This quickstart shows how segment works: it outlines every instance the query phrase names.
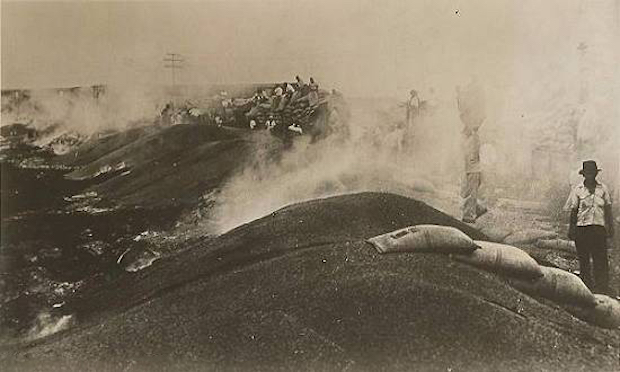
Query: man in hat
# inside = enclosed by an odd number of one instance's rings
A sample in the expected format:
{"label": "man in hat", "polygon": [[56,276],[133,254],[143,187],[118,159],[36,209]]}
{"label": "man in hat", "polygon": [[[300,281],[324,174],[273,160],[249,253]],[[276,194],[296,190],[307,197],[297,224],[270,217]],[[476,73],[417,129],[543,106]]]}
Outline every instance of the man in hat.
{"label": "man in hat", "polygon": [[[576,186],[572,190],[567,203],[570,208],[569,238],[575,242],[580,268],[580,276],[584,282],[590,289],[599,293],[609,294],[609,266],[607,252],[607,238],[611,238],[614,233],[611,196],[606,186],[596,180],[597,175],[601,171],[594,160],[583,161],[582,169],[579,173],[584,177],[583,183]],[[593,266],[594,276],[592,276],[592,267]]]}

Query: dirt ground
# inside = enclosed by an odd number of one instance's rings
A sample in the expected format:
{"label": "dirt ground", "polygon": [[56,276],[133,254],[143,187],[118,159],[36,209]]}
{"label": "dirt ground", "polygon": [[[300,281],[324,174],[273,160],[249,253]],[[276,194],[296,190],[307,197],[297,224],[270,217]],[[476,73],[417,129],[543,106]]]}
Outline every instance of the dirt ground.
{"label": "dirt ground", "polygon": [[[38,340],[0,347],[0,363],[15,370],[129,370],[191,370],[209,368],[220,370],[411,370],[413,365],[422,370],[520,371],[543,370],[617,370],[620,333],[595,327],[576,318],[556,304],[527,296],[511,287],[505,278],[455,261],[444,255],[379,255],[364,239],[413,224],[430,223],[457,227],[474,239],[486,240],[529,229],[543,230],[564,238],[566,227],[564,219],[539,202],[494,198],[489,204],[490,211],[471,226],[458,221],[460,201],[454,188],[437,186],[426,191],[402,185],[388,190],[402,195],[377,192],[345,195],[291,205],[217,237],[201,231],[201,220],[208,217],[209,202],[204,193],[216,190],[236,171],[249,152],[248,139],[223,129],[180,125],[158,132],[139,130],[106,138],[56,160],[62,166],[87,165],[71,173],[71,187],[54,172],[49,173],[58,186],[45,201],[18,198],[12,213],[20,213],[41,203],[49,203],[49,214],[27,216],[3,225],[3,245],[11,233],[15,240],[11,249],[22,265],[36,267],[41,255],[63,263],[57,271],[59,280],[77,280],[66,267],[102,274],[91,254],[81,248],[96,241],[113,248],[105,256],[114,268],[118,255],[129,246],[151,244],[165,254],[144,271],[129,273],[119,269],[65,297],[55,317],[71,316],[69,328]],[[542,264],[573,271],[578,268],[574,252],[540,248],[533,242],[516,244]],[[109,214],[85,216],[66,208],[63,198],[78,192],[93,192],[100,203],[89,207],[123,206]],[[615,235],[615,249],[610,250],[613,291],[620,291],[620,235]],[[37,170],[25,173],[33,196],[47,176]],[[121,164],[126,175],[95,176],[104,166]],[[62,299],[41,297],[39,305],[50,307]],[[24,253],[42,245],[44,255]],[[16,190],[3,179],[3,192]],[[56,245],[68,247],[66,254],[58,253]],[[38,230],[37,241],[26,238]],[[32,243],[25,250],[19,239]],[[32,305],[30,293],[23,305]],[[139,209],[156,205],[161,209]]]}
{"label": "dirt ground", "polygon": [[156,264],[150,269],[74,300],[73,310],[81,316],[78,325],[29,346],[3,351],[3,365],[14,368],[69,370],[203,370],[412,370],[412,366],[422,370],[507,371],[572,371],[581,370],[616,371],[620,334],[581,322],[556,305],[540,302],[512,288],[501,276],[480,270],[438,254],[379,255],[364,239],[411,224],[434,223],[458,227],[476,239],[486,238],[477,231],[415,200],[389,194],[367,193],[323,199],[290,206]]}

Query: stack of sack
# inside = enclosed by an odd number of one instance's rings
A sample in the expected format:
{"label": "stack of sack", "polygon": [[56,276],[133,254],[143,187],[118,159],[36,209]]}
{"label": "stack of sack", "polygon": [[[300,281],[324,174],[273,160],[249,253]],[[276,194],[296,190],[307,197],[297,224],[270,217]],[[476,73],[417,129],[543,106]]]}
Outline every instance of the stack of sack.
{"label": "stack of sack", "polygon": [[555,239],[541,239],[536,242],[536,246],[540,248],[548,249],[553,250],[558,250],[570,252],[576,252],[575,242],[557,238]]}
{"label": "stack of sack", "polygon": [[516,231],[504,238],[503,242],[510,245],[517,244],[532,244],[542,240],[554,239],[558,237],[557,233],[550,231],[543,230],[537,229],[526,229],[524,230]]}
{"label": "stack of sack", "polygon": [[[501,243],[512,245],[519,244],[535,244],[542,248],[546,248],[538,244],[542,241],[560,240],[556,232],[540,229],[524,229],[515,231],[509,226],[498,226],[477,224],[475,227],[481,232],[485,234],[491,241]],[[550,249],[555,248],[551,242],[551,244],[547,244]]]}
{"label": "stack of sack", "polygon": [[[578,276],[566,271],[556,268],[541,266],[526,252],[513,246],[505,244],[474,240],[461,231],[453,227],[434,225],[415,225],[377,236],[366,240],[380,253],[435,253],[450,254],[456,260],[504,276],[513,287],[535,297],[547,299],[562,305],[574,315],[598,326],[615,329],[620,327],[620,302],[605,295],[593,294]],[[553,240],[551,244],[563,244]]]}

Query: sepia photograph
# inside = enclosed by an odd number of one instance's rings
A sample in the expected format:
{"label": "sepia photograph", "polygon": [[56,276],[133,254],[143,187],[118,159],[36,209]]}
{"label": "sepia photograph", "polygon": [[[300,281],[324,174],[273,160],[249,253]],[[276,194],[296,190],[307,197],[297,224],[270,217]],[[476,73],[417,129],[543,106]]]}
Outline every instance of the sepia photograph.
{"label": "sepia photograph", "polygon": [[620,230],[620,123],[620,0],[0,0],[0,182],[0,370],[9,372],[244,371],[472,371],[620,371]]}

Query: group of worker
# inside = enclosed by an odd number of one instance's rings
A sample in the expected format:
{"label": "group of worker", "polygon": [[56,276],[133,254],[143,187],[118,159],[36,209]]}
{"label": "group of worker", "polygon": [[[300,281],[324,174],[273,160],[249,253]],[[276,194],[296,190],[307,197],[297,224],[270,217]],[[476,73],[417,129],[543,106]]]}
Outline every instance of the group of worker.
{"label": "group of worker", "polygon": [[159,113],[159,122],[164,126],[191,122],[208,123],[217,125],[244,126],[252,129],[265,128],[274,129],[284,126],[294,132],[300,132],[308,123],[319,105],[320,95],[319,86],[312,76],[307,84],[301,77],[296,76],[294,82],[277,84],[275,87],[259,88],[251,98],[231,98],[227,91],[223,90],[213,97],[207,108],[201,109],[194,107],[189,103],[178,105],[168,102]]}
{"label": "group of worker", "polygon": [[251,97],[231,97],[225,89],[211,97],[208,104],[200,109],[188,101],[182,105],[175,105],[171,102],[167,103],[159,113],[159,121],[160,125],[187,124],[194,123],[245,128],[252,130],[265,129],[288,144],[298,135],[307,134],[314,142],[334,133],[338,133],[346,136],[348,132],[346,126],[340,124],[347,121],[350,115],[347,105],[341,93],[333,89],[331,93],[320,89],[318,84],[312,76],[307,84],[300,76],[296,76],[294,82],[286,82],[270,86],[259,87]]}
{"label": "group of worker", "polygon": [[303,133],[305,128],[309,123],[313,114],[319,105],[319,87],[314,78],[310,77],[309,83],[305,83],[301,77],[295,76],[295,82],[291,83],[286,82],[277,85],[271,90],[265,89],[257,91],[256,93],[250,100],[251,108],[244,114],[251,129],[265,128],[271,130],[277,130],[284,128],[296,133]]}

